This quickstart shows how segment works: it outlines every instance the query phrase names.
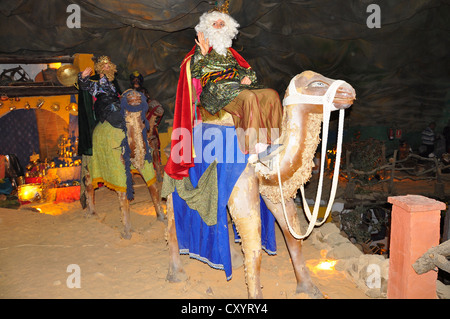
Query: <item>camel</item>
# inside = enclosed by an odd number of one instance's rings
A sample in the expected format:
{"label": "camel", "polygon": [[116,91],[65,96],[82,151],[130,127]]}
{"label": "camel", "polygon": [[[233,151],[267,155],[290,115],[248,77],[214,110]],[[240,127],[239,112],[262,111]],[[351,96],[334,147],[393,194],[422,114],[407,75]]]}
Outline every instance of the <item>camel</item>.
{"label": "camel", "polygon": [[[296,102],[288,97],[294,93],[287,90],[285,96],[284,110],[280,137],[278,143],[283,144],[281,151],[271,160],[279,162],[279,171],[271,169],[269,163],[248,163],[235,184],[228,202],[229,213],[242,239],[242,249],[244,256],[245,274],[249,298],[262,298],[260,275],[260,268],[262,255],[261,242],[261,222],[259,213],[260,195],[278,223],[283,233],[292,262],[297,283],[296,293],[306,293],[313,298],[321,298],[322,294],[312,282],[302,255],[302,239],[295,238],[290,229],[294,230],[297,234],[301,232],[297,209],[293,200],[299,188],[307,182],[311,176],[313,165],[313,159],[320,140],[320,135],[323,112],[323,105]],[[188,278],[183,268],[180,257],[174,217],[172,193],[167,198],[168,237],[170,260],[167,278],[168,282],[177,282]],[[323,96],[335,81],[312,71],[306,71],[293,78],[291,82],[295,85],[296,93],[312,96]],[[345,109],[351,106],[356,96],[355,90],[348,84],[340,80],[332,104],[335,109]],[[278,183],[281,179],[283,198]]]}
{"label": "camel", "polygon": [[[93,152],[100,152],[101,154],[94,154],[87,165],[86,173],[83,179],[86,191],[86,204],[87,208],[86,217],[95,216],[95,204],[94,191],[100,182],[104,183],[108,187],[116,191],[118,196],[124,229],[120,236],[125,239],[130,239],[132,236],[131,231],[130,212],[129,201],[133,191],[129,189],[130,185],[124,188],[119,186],[109,179],[111,175],[102,171],[97,168],[97,176],[92,177],[90,170],[95,161],[101,161],[111,156],[119,156],[114,162],[119,164],[119,167],[108,167],[107,169],[116,169],[116,175],[127,175],[127,180],[131,179],[131,171],[125,172],[125,167],[132,165],[146,181],[157,215],[157,220],[165,222],[167,220],[161,205],[160,194],[160,183],[157,182],[152,164],[148,162],[146,156],[148,147],[147,138],[148,123],[145,117],[148,106],[142,94],[133,90],[127,90],[122,96],[121,106],[124,107],[124,99],[126,99],[130,108],[123,110],[126,126],[126,139],[124,139],[125,135],[122,130],[113,128],[106,122],[97,125],[93,134],[94,148]],[[97,145],[103,143],[109,146],[106,148],[95,148],[95,141],[98,141]],[[127,148],[129,151],[129,156],[125,156]],[[122,141],[129,142],[121,146]]]}

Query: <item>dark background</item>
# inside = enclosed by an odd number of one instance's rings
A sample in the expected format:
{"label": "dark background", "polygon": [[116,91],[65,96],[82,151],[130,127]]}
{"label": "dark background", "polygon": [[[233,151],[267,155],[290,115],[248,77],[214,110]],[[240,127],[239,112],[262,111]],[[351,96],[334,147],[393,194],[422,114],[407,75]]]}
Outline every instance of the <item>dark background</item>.
{"label": "dark background", "polygon": [[[241,24],[240,32],[233,45],[253,67],[264,84],[275,89],[282,95],[292,77],[305,70],[313,70],[328,77],[347,81],[356,88],[357,98],[351,111],[347,111],[346,128],[347,139],[357,132],[361,132],[361,138],[373,137],[387,140],[387,128],[401,128],[404,136],[414,146],[420,133],[430,121],[436,121],[440,132],[450,118],[449,35],[450,1],[438,0],[353,0],[313,0],[307,1],[231,0],[229,12]],[[118,66],[120,83],[127,88],[129,74],[136,69],[145,75],[145,84],[152,96],[163,104],[166,109],[165,119],[171,120],[180,64],[185,55],[194,45],[194,28],[200,15],[214,6],[208,2],[196,0],[184,1],[162,0],[23,0],[9,1],[1,0],[0,5],[0,54],[53,56],[80,53],[92,53],[96,56],[109,55]],[[81,28],[68,29],[66,21],[71,12],[65,12],[71,3],[81,7]],[[366,22],[372,12],[366,12],[371,3],[379,5],[381,12],[381,28],[369,28]],[[166,131],[171,121],[164,122],[162,131]]]}

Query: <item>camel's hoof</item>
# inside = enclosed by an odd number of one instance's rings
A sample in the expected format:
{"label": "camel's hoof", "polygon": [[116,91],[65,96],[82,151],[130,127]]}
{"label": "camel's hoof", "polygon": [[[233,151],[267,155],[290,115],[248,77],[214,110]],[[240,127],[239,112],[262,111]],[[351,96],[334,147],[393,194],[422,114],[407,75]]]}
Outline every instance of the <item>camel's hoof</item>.
{"label": "camel's hoof", "polygon": [[308,284],[310,285],[301,285],[297,286],[296,293],[297,294],[304,293],[308,295],[311,299],[324,299],[324,297],[320,290],[314,285],[312,284]]}
{"label": "camel's hoof", "polygon": [[95,211],[93,212],[86,212],[84,215],[85,219],[86,218],[98,217],[98,216]]}
{"label": "camel's hoof", "polygon": [[162,213],[158,214],[157,215],[157,221],[162,222],[166,227],[168,224],[168,220],[166,215],[164,214],[160,214]]}
{"label": "camel's hoof", "polygon": [[166,280],[171,283],[176,283],[186,281],[188,278],[184,270],[180,271],[170,271],[170,269],[166,277]]}
{"label": "camel's hoof", "polygon": [[159,213],[157,215],[157,220],[163,222],[167,221],[167,218],[165,214]]}
{"label": "camel's hoof", "polygon": [[132,235],[130,231],[125,231],[121,233],[121,237],[124,239],[128,240],[132,238]]}

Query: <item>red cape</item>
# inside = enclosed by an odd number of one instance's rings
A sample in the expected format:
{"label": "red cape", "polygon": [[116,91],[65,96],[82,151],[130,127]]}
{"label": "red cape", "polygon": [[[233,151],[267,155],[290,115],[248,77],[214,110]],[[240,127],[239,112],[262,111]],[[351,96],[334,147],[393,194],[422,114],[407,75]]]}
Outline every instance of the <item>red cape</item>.
{"label": "red cape", "polygon": [[[178,180],[189,176],[188,169],[194,166],[192,140],[192,130],[194,125],[195,103],[192,99],[191,90],[192,85],[188,80],[191,76],[188,67],[191,58],[195,52],[195,46],[185,57],[181,65],[174,110],[173,129],[171,139],[171,153],[165,168],[165,172],[171,177]],[[243,57],[238,54],[234,49],[230,48],[229,49],[240,66],[246,68],[250,68],[250,66]]]}

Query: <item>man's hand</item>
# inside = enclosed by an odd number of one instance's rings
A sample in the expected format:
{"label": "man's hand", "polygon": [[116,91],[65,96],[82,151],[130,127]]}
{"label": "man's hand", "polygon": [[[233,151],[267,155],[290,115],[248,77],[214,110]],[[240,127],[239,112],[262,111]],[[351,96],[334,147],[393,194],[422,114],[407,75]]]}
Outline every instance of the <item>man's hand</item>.
{"label": "man's hand", "polygon": [[253,82],[248,78],[250,77],[245,76],[241,81],[241,84],[245,85],[249,85]]}
{"label": "man's hand", "polygon": [[92,72],[93,71],[91,67],[87,67],[82,73],[81,76],[83,79],[90,75]]}
{"label": "man's hand", "polygon": [[206,55],[209,51],[209,39],[205,39],[203,32],[199,32],[197,35],[198,41],[196,38],[195,40],[196,44],[200,47],[202,55]]}

